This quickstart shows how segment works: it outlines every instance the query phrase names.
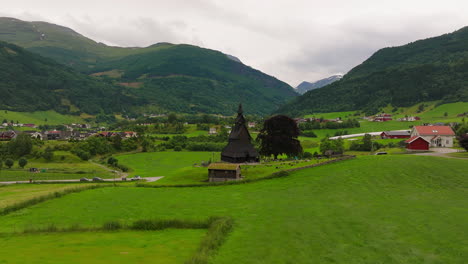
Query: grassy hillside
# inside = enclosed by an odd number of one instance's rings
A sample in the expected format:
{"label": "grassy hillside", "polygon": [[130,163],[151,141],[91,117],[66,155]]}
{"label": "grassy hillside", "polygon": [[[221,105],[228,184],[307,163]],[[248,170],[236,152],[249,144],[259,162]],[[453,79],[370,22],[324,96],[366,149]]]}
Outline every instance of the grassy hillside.
{"label": "grassy hillside", "polygon": [[[145,50],[137,48],[125,48],[108,46],[85,37],[72,29],[58,25],[39,21],[31,22],[22,21],[14,18],[4,17],[0,17],[0,40],[18,45],[31,51],[53,59],[60,63],[77,69],[81,71],[86,71],[94,67],[97,62],[103,58],[124,56],[138,53]],[[147,50],[155,50],[173,45],[166,43],[161,43],[147,48]]]}
{"label": "grassy hillside", "polygon": [[87,38],[69,28],[42,22],[27,22],[10,18],[0,18],[0,40],[13,43],[85,73],[101,77],[104,81],[128,87],[131,94],[140,100],[136,111],[143,112],[153,111],[162,112],[171,111],[189,113],[208,113],[233,114],[241,101],[251,114],[269,114],[290,99],[298,95],[290,85],[241,63],[220,52],[188,45],[174,45],[166,43],[160,43],[144,48],[130,48],[110,47]]}
{"label": "grassy hillside", "polygon": [[107,112],[119,112],[129,107],[137,101],[128,95],[125,88],[113,85],[76,72],[51,60],[32,53],[12,44],[0,42],[0,77],[1,81],[0,86],[0,108],[7,110],[26,112],[53,110],[63,113],[78,112],[94,113]]}
{"label": "grassy hillside", "polygon": [[390,104],[397,107],[410,106],[421,102],[441,100],[445,103],[449,102],[468,101],[468,26],[453,33],[418,41],[399,47],[381,49],[360,65],[354,68],[339,81],[323,88],[314,90],[307,93],[281,108],[278,112],[296,115],[313,112],[324,112],[358,110],[363,110],[369,113],[375,113],[381,108]]}
{"label": "grassy hillside", "polygon": [[[76,224],[95,226],[111,220],[129,222],[135,219],[189,219],[196,220],[215,215],[232,217],[235,222],[234,228],[216,255],[211,259],[212,263],[266,263],[465,263],[468,224],[467,195],[466,160],[401,155],[397,156],[369,156],[326,166],[294,172],[287,177],[236,186],[185,188],[104,188],[77,193],[43,203],[1,218],[1,232],[9,232],[33,225],[46,225],[53,223],[60,227]],[[42,243],[50,243],[54,237],[43,237],[40,244],[24,243],[23,247],[40,249]],[[127,245],[138,245],[139,237],[127,239]],[[70,250],[77,249],[82,245],[69,245]],[[154,253],[146,252],[141,257]]]}
{"label": "grassy hillside", "polygon": [[47,111],[23,112],[19,112],[4,110],[0,110],[0,121],[3,121],[5,119],[9,121],[13,120],[14,122],[19,121],[19,123],[30,123],[38,125],[44,124],[55,125],[63,124],[80,123],[84,122],[80,116],[71,115],[67,115],[61,114],[51,110]]}

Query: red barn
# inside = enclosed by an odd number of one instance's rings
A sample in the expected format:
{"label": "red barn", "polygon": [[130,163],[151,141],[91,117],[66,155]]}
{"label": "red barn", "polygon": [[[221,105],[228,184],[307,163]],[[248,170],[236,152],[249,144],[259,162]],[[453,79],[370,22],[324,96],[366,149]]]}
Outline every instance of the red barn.
{"label": "red barn", "polygon": [[385,131],[380,134],[380,135],[382,139],[391,139],[406,138],[410,138],[410,131]]}
{"label": "red barn", "polygon": [[414,136],[405,141],[406,144],[407,142],[407,147],[406,145],[407,150],[429,150],[429,147],[430,143],[422,137],[420,136]]}

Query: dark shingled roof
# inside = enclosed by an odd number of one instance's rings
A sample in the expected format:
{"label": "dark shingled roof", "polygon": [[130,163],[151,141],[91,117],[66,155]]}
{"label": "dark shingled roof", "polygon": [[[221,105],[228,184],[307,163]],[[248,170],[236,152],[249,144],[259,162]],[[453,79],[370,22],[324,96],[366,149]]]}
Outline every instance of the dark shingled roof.
{"label": "dark shingled roof", "polygon": [[251,138],[250,134],[246,125],[246,121],[243,115],[242,105],[239,105],[238,115],[235,121],[235,124],[229,136],[229,141],[228,145],[224,148],[221,154],[221,158],[223,161],[234,162],[243,162],[254,161],[258,159],[258,153],[255,149],[251,142]]}

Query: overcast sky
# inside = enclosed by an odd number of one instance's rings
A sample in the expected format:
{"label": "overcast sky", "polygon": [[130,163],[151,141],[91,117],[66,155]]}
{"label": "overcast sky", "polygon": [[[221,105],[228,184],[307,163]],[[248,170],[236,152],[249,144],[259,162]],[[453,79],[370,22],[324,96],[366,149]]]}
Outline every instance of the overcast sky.
{"label": "overcast sky", "polygon": [[110,45],[127,46],[147,46],[158,42],[187,43],[218,50],[238,57],[246,64],[296,86],[303,80],[312,81],[338,73],[345,73],[366,59],[380,48],[405,44],[412,41],[451,32],[468,25],[468,0],[320,0],[133,0],[0,0],[0,16],[9,16],[29,21],[36,20],[45,21],[69,27],[90,38]]}

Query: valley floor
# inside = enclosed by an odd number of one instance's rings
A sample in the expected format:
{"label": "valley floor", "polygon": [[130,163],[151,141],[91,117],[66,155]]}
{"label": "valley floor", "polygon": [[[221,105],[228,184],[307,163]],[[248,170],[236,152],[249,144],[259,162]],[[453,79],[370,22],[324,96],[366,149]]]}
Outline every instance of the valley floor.
{"label": "valley floor", "polygon": [[[46,227],[51,224],[60,228],[78,224],[84,226],[100,226],[109,221],[129,223],[139,219],[180,219],[196,221],[215,216],[231,217],[234,222],[233,230],[228,235],[216,254],[210,256],[208,263],[464,263],[468,256],[467,246],[468,242],[468,180],[467,175],[468,163],[464,160],[408,155],[390,155],[386,156],[363,156],[356,159],[319,167],[297,171],[285,177],[240,185],[209,187],[177,188],[109,187],[75,193],[41,203],[0,217],[0,230],[5,249],[27,248],[29,253],[40,252],[42,246],[56,242],[72,252],[79,252],[85,248],[106,249],[106,239],[125,240],[125,245],[120,252],[141,258],[117,258],[127,263],[140,263],[145,258],[157,261],[159,257],[175,257],[170,245],[176,245],[181,237],[193,241],[200,241],[200,236],[187,229],[180,229],[183,235],[165,236],[166,232],[143,243],[143,234],[135,236],[133,232],[115,232],[97,241],[92,233],[77,233],[71,236],[28,234],[32,238],[26,240],[12,233],[33,227]],[[83,263],[71,254],[61,254],[55,256],[39,255],[46,263]],[[112,260],[116,258],[90,250],[91,256]],[[0,263],[14,263],[4,251],[0,256]],[[166,263],[184,263],[180,258]],[[196,247],[189,246],[186,256]],[[7,190],[12,187],[1,187],[0,193]],[[158,249],[159,245],[167,245],[168,249]]]}

